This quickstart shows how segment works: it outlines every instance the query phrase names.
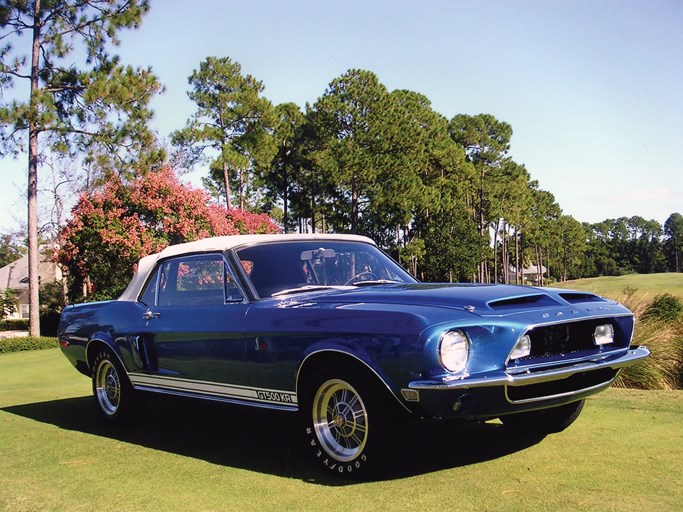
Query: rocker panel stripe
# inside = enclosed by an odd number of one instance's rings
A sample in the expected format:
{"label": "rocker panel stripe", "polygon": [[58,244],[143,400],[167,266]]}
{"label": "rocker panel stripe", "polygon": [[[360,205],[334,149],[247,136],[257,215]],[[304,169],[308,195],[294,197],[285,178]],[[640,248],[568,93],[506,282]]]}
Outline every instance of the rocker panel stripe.
{"label": "rocker panel stripe", "polygon": [[155,375],[133,373],[128,375],[134,387],[141,387],[162,391],[164,390],[179,393],[197,394],[233,400],[246,401],[268,404],[297,406],[297,400],[296,393],[289,391],[267,389],[210,382]]}

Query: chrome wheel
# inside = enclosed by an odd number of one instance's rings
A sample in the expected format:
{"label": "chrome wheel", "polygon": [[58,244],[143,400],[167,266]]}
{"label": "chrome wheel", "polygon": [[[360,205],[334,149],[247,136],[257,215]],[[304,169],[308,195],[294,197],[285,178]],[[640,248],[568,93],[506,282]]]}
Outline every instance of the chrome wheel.
{"label": "chrome wheel", "polygon": [[121,401],[121,383],[118,371],[109,359],[106,358],[99,361],[95,371],[94,381],[95,395],[102,410],[106,415],[111,416],[115,415],[119,408]]}
{"label": "chrome wheel", "polygon": [[347,382],[337,379],[333,379],[325,382],[319,387],[313,400],[312,419],[316,436],[325,452],[338,461],[345,462],[353,460],[364,450],[368,437],[368,420],[366,407],[359,393]]}

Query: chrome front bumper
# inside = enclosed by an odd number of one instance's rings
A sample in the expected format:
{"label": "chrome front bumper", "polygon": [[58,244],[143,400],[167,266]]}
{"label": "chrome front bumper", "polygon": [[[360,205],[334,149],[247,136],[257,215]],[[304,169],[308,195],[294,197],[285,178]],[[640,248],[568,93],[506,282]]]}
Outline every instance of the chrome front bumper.
{"label": "chrome front bumper", "polygon": [[528,369],[522,373],[512,373],[503,371],[482,377],[438,381],[432,380],[424,381],[413,381],[409,383],[408,389],[417,390],[461,390],[497,386],[523,386],[564,379],[580,373],[606,368],[619,369],[636,363],[648,357],[651,353],[645,346],[627,350],[625,354],[612,358],[593,359],[576,364],[546,370],[532,371]]}

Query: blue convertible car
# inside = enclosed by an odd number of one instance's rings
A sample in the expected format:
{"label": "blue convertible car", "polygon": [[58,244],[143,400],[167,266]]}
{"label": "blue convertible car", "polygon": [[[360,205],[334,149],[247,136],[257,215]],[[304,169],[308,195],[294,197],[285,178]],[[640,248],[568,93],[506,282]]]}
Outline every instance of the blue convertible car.
{"label": "blue convertible car", "polygon": [[647,348],[630,346],[634,325],[633,314],[620,304],[586,292],[501,285],[441,284],[419,283],[365,237],[348,235],[257,235],[212,238],[169,247],[140,261],[130,285],[118,300],[69,306],[63,311],[58,335],[63,352],[79,371],[91,377],[94,395],[103,418],[113,422],[133,413],[132,403],[146,391],[298,412],[313,456],[324,467],[339,474],[361,475],[379,463],[376,453],[390,436],[383,435],[384,428],[396,429],[397,419],[409,415],[418,418],[500,419],[508,427],[539,434],[561,431],[577,418],[586,397],[608,387],[624,367],[648,356]]}

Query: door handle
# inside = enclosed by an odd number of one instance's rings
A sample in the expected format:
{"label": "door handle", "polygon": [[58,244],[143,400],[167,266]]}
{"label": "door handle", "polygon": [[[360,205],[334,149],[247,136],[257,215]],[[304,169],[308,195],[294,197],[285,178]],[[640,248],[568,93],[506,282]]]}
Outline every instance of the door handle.
{"label": "door handle", "polygon": [[154,318],[158,318],[160,317],[160,313],[151,311],[149,308],[142,316],[143,320],[149,320]]}

